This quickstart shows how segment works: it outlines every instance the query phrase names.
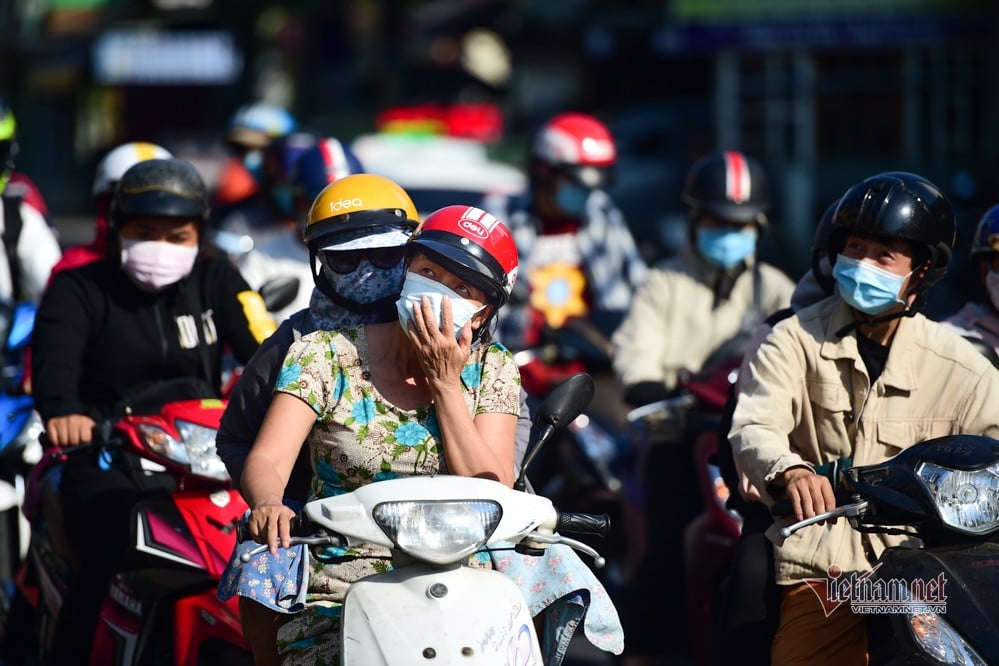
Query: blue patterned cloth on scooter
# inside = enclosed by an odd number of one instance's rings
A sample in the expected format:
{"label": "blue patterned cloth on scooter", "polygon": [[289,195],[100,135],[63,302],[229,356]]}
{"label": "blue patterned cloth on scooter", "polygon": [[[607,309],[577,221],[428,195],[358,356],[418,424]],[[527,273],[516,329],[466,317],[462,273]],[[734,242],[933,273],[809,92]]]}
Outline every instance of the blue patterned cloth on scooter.
{"label": "blue patterned cloth on scooter", "polygon": [[584,635],[589,642],[601,650],[621,655],[624,645],[624,635],[617,611],[604,586],[572,548],[559,544],[549,546],[543,556],[522,555],[513,550],[513,545],[509,543],[509,550],[502,550],[503,544],[497,544],[490,551],[494,568],[512,579],[519,587],[527,600],[532,617],[545,612],[545,628],[541,646],[546,665],[555,666],[563,662],[571,640],[582,618]]}
{"label": "blue patterned cloth on scooter", "polygon": [[[564,545],[552,545],[541,557],[517,554],[510,543],[509,550],[495,549],[490,551],[494,568],[514,580],[523,593],[533,616],[545,611],[545,633],[542,647],[546,665],[556,666],[564,660],[570,642],[582,619],[584,635],[590,643],[602,650],[616,654],[623,652],[623,632],[616,609],[605,588],[574,550]],[[305,606],[308,587],[309,570],[305,547],[279,548],[277,557],[266,551],[243,563],[240,555],[260,545],[252,541],[238,543],[220,582],[217,595],[223,601],[237,595],[252,599],[276,612],[290,614],[300,612]]]}

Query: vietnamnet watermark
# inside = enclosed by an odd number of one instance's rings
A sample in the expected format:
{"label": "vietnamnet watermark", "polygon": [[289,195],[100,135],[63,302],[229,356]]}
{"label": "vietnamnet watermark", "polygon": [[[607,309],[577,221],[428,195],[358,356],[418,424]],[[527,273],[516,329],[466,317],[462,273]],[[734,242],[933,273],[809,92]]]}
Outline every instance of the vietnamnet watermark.
{"label": "vietnamnet watermark", "polygon": [[844,574],[836,564],[830,567],[826,578],[814,578],[805,580],[822,604],[826,617],[844,604],[849,604],[853,614],[945,614],[947,602],[946,586],[948,582],[943,572],[930,579],[875,578],[874,574],[882,564],[878,564],[870,571],[862,573],[854,572]]}

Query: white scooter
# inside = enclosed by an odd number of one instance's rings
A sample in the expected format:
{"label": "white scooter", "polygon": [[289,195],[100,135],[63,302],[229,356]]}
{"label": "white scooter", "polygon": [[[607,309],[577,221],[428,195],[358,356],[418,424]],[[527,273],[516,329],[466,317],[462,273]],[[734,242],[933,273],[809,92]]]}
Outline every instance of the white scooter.
{"label": "white scooter", "polygon": [[[539,639],[525,596],[511,578],[498,571],[467,566],[469,555],[482,550],[514,548],[518,553],[541,556],[552,544],[565,544],[592,557],[599,568],[604,560],[592,547],[559,533],[605,534],[611,529],[608,516],[558,512],[548,498],[523,492],[523,469],[514,489],[487,479],[450,476],[399,478],[369,484],[350,493],[308,502],[293,527],[292,544],[353,547],[365,542],[391,548],[393,569],[355,581],[346,592],[342,615],[340,640],[342,666],[369,666],[425,663],[473,665],[543,664]],[[535,452],[558,428],[571,422],[589,402],[594,392],[592,378],[580,373],[557,386],[537,411]],[[262,546],[242,555],[245,562],[268,547]]]}

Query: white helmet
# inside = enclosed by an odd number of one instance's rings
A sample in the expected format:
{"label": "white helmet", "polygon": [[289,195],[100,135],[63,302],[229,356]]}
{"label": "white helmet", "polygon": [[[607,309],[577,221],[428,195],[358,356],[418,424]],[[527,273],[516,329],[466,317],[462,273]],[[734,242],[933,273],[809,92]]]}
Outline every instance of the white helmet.
{"label": "white helmet", "polygon": [[161,146],[148,142],[137,141],[122,144],[109,151],[97,166],[92,191],[94,197],[111,195],[117,182],[128,169],[137,163],[151,159],[163,159],[172,157],[171,153]]}

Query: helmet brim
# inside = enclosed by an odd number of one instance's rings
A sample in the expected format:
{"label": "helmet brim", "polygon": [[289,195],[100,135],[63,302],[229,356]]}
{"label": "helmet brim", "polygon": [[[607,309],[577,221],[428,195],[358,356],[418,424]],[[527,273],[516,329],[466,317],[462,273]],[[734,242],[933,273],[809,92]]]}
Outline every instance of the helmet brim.
{"label": "helmet brim", "polygon": [[370,250],[403,246],[409,239],[412,233],[412,229],[399,226],[393,228],[387,227],[380,231],[363,229],[350,233],[328,237],[328,245],[319,248],[323,251],[347,251]]}
{"label": "helmet brim", "polygon": [[267,147],[273,142],[273,138],[264,132],[257,130],[245,128],[236,128],[229,131],[226,135],[226,140],[231,146],[242,149],[262,149]]}
{"label": "helmet brim", "polygon": [[303,237],[307,246],[311,248],[317,248],[332,245],[343,233],[350,232],[379,229],[386,230],[393,227],[400,227],[415,229],[418,223],[414,220],[410,220],[404,217],[395,209],[369,210],[335,216],[309,224],[305,229]]}
{"label": "helmet brim", "polygon": [[609,167],[600,167],[585,165],[563,165],[561,168],[563,172],[567,174],[574,183],[588,189],[603,189],[610,185],[612,181],[612,169]]}
{"label": "helmet brim", "polygon": [[187,218],[201,220],[204,212],[203,201],[182,196],[174,192],[159,190],[149,190],[143,192],[129,193],[127,197],[121,197],[118,202],[117,209],[117,217],[156,216]]}
{"label": "helmet brim", "polygon": [[765,224],[765,208],[758,206],[742,205],[733,203],[723,202],[709,204],[689,199],[685,202],[692,210],[708,213],[722,220],[741,224],[752,223]]}

